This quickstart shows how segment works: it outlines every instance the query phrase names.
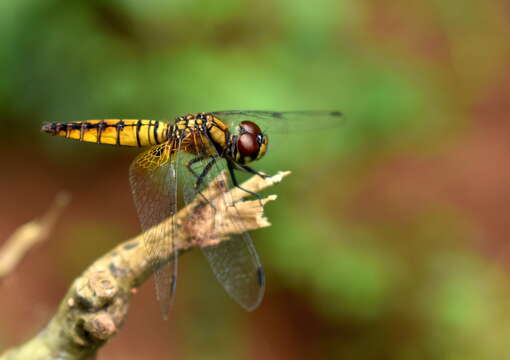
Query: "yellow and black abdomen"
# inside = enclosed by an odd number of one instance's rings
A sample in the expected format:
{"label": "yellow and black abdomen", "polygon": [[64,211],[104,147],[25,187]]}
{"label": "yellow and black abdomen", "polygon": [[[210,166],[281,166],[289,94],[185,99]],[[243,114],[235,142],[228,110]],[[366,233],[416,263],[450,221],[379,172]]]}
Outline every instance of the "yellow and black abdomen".
{"label": "yellow and black abdomen", "polygon": [[169,124],[165,122],[150,120],[128,119],[107,119],[103,120],[90,120],[79,122],[55,123],[46,124],[42,127],[42,131],[55,135],[86,142],[92,142],[100,144],[107,144],[123,146],[133,146],[140,147],[160,144],[168,139],[168,132]]}

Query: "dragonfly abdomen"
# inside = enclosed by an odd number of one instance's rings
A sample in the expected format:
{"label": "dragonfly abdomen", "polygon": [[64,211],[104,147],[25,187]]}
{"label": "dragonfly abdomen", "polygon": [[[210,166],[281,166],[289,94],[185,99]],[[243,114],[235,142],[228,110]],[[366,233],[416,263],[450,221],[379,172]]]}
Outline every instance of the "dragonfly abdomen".
{"label": "dragonfly abdomen", "polygon": [[79,122],[55,123],[46,124],[42,127],[42,131],[55,135],[86,142],[92,142],[100,144],[107,144],[123,146],[131,146],[140,147],[160,144],[168,139],[168,133],[169,123],[152,120],[130,119],[106,119],[104,120],[90,120]]}

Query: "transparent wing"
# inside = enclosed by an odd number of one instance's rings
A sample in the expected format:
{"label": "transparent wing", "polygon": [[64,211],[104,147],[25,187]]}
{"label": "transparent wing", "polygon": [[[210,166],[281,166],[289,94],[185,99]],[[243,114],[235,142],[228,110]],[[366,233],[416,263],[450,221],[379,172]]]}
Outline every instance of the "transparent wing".
{"label": "transparent wing", "polygon": [[[217,279],[231,297],[247,310],[254,310],[260,303],[263,297],[265,285],[264,272],[250,236],[240,224],[236,222],[230,225],[240,234],[230,234],[228,240],[223,241],[216,245],[201,248],[211,267]],[[203,159],[193,163],[192,168],[193,173],[186,177],[186,183],[184,189],[184,196],[186,204],[192,202],[196,196],[202,196],[201,192],[226,169],[224,158],[212,158],[203,151],[205,144],[199,143],[205,139],[200,137],[196,139],[197,152],[202,154]],[[228,191],[229,185],[223,181],[217,185],[220,190],[219,198],[215,199],[215,203],[220,203],[225,206],[233,206]],[[214,223],[209,231],[203,231],[214,239],[215,229]],[[201,176],[202,180],[198,187],[194,186]],[[185,168],[183,172],[190,172]],[[204,239],[194,239],[199,241]]]}
{"label": "transparent wing", "polygon": [[130,182],[136,208],[144,235],[144,243],[149,261],[154,270],[157,297],[160,304],[163,316],[166,320],[172,301],[175,289],[177,270],[177,263],[178,255],[173,243],[174,227],[173,222],[167,222],[157,228],[157,231],[147,231],[176,213],[177,207],[177,186],[176,167],[178,152],[174,152],[175,144],[171,142],[156,146],[139,155],[132,163],[130,169]]}
{"label": "transparent wing", "polygon": [[324,129],[337,126],[340,124],[343,117],[339,111],[289,111],[285,112],[265,111],[248,111],[232,110],[230,111],[218,111],[210,113],[216,116],[232,129],[236,127],[241,121],[248,120],[257,123],[263,132],[280,133],[310,131]]}

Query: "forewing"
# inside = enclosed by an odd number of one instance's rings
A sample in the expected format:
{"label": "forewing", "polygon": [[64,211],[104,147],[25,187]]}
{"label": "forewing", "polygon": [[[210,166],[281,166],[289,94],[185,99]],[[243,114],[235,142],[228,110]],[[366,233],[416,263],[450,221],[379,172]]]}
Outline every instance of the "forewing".
{"label": "forewing", "polygon": [[288,111],[284,112],[266,111],[251,111],[232,110],[228,111],[219,111],[210,113],[216,116],[232,129],[234,128],[242,121],[248,120],[257,123],[263,132],[272,133],[281,133],[309,131],[325,129],[337,126],[341,123],[342,115],[339,111]]}
{"label": "forewing", "polygon": [[[263,297],[265,285],[264,272],[250,236],[245,230],[240,223],[233,220],[232,226],[238,233],[228,235],[229,239],[222,241],[216,245],[201,248],[211,267],[215,276],[230,296],[248,311],[254,310],[260,303]],[[214,180],[218,180],[218,175],[226,171],[225,160],[219,156],[214,164],[210,166],[210,171],[206,170],[213,159],[204,153],[204,159],[193,164],[195,175],[189,174],[186,181],[184,195],[186,203],[190,203],[198,196],[202,197],[200,193]],[[223,190],[216,201],[226,206],[234,206],[228,192],[229,184],[222,181],[218,187]],[[215,238],[215,228],[214,223],[209,231],[205,231],[209,237]],[[204,174],[201,185],[196,188],[197,176]],[[197,144],[199,152],[204,147],[198,138]],[[206,239],[194,239],[199,242]]]}
{"label": "forewing", "polygon": [[153,147],[140,155],[135,159],[130,168],[130,182],[135,204],[144,234],[144,242],[148,259],[154,270],[157,297],[160,304],[163,317],[167,318],[174,294],[177,274],[177,262],[178,256],[173,239],[175,230],[174,221],[168,221],[157,227],[157,231],[147,231],[175,214],[177,209],[177,180],[176,167],[178,152],[174,152],[176,143],[170,142]]}

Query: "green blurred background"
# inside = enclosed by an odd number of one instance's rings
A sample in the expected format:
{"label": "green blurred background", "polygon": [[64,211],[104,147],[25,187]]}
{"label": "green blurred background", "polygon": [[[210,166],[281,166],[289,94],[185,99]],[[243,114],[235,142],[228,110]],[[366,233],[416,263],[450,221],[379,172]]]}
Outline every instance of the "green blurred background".
{"label": "green blurred background", "polygon": [[39,133],[44,121],[69,121],[112,117],[166,119],[189,112],[234,109],[286,110],[339,109],[349,120],[326,133],[272,136],[269,154],[255,167],[262,171],[293,170],[293,175],[267,193],[278,193],[279,199],[266,207],[272,227],[252,233],[267,274],[267,292],[260,309],[248,314],[228,298],[197,251],[181,257],[177,297],[169,323],[161,320],[151,281],[134,297],[127,321],[117,336],[101,350],[100,358],[109,359],[501,359],[510,358],[509,211],[510,99],[510,6],[508,1],[469,1],[269,0],[156,0],[76,1],[25,0],[0,2],[0,146],[2,162],[0,173],[0,243],[20,225],[43,213],[59,190],[70,189],[74,198],[50,241],[32,252],[0,287],[0,350],[16,345],[36,334],[49,320],[70,283],[94,259],[123,240],[140,232],[128,184],[127,169],[137,150],[77,143]]}

